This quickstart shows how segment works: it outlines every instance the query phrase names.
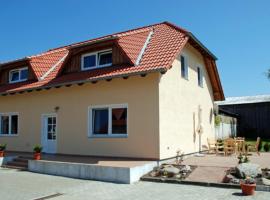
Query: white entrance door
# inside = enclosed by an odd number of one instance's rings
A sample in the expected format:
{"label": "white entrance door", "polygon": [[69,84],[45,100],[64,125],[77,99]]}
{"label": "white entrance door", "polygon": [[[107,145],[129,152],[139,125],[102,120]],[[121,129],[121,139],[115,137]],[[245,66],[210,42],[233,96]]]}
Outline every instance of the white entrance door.
{"label": "white entrance door", "polygon": [[50,114],[46,115],[43,115],[42,124],[43,122],[42,135],[42,140],[43,152],[48,153],[56,153],[57,151],[57,119],[56,114]]}

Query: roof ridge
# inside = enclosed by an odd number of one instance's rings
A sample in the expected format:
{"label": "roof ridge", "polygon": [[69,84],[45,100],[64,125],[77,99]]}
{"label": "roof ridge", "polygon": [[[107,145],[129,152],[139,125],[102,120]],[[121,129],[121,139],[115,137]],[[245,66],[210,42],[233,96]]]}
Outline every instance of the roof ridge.
{"label": "roof ridge", "polygon": [[188,31],[188,30],[181,27],[175,24],[168,21],[164,21],[163,23],[168,25],[176,29],[185,33],[190,33],[190,31]]}
{"label": "roof ridge", "polygon": [[[97,40],[111,36],[124,34],[126,35],[137,34],[131,32],[137,31],[141,29],[144,29],[149,28],[163,24],[166,24],[177,29],[186,33],[190,31],[188,31],[172,23],[167,21],[163,21],[163,22],[156,23],[139,27],[123,31],[118,32],[111,34],[106,35],[79,42],[77,42],[62,46],[50,49],[41,53],[28,56],[8,61],[7,61],[0,63],[0,65],[4,65],[9,63],[12,62],[16,62],[18,59],[18,61],[22,59],[27,59],[45,55],[61,51],[67,50],[67,47],[70,47],[75,45],[82,44],[88,42],[92,40]],[[148,31],[150,30],[142,30],[142,32]]]}
{"label": "roof ridge", "polygon": [[31,58],[29,59],[42,56],[55,53],[60,52],[65,50],[67,51],[69,50],[63,47],[61,48],[59,48],[51,51],[47,51],[37,54],[31,56],[27,56],[27,58]]}
{"label": "roof ridge", "polygon": [[167,22],[158,22],[160,23],[150,24],[152,25],[147,25],[140,27],[135,28],[127,30],[114,33],[98,37],[94,38],[79,42],[71,43],[73,44],[65,45],[63,46],[50,49],[48,51],[56,50],[56,49],[69,47],[74,45],[83,43],[88,42],[92,40],[99,40],[99,39],[115,35],[118,35],[130,32],[138,31],[136,30],[148,28],[159,25],[166,23]]}

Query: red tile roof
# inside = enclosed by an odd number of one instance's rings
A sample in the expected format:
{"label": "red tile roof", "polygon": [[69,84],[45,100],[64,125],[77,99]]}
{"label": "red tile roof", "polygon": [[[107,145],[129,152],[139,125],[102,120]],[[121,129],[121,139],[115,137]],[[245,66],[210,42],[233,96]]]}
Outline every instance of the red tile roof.
{"label": "red tile roof", "polygon": [[[182,49],[184,47],[190,36],[187,31],[167,22],[156,24],[131,30],[110,35],[70,45],[50,50],[41,54],[29,57],[31,66],[38,80],[34,82],[25,81],[25,82],[1,86],[0,87],[0,94],[11,93],[27,90],[66,84],[77,82],[91,81],[135,74],[157,71],[166,71],[171,67],[172,63],[176,56]],[[123,50],[126,55],[133,64],[130,66],[119,66],[104,68],[100,69],[68,74],[59,76],[57,75],[63,66],[65,59],[69,52],[69,49],[78,45],[82,45],[105,39],[112,37],[117,37],[117,43]],[[138,65],[135,64],[140,54],[143,54]],[[146,47],[143,53],[143,47]],[[149,35],[152,31],[153,35]],[[147,43],[147,39],[149,39],[149,43]]]}
{"label": "red tile roof", "polygon": [[53,66],[66,55],[67,55],[68,51],[67,49],[61,49],[54,51],[50,51],[45,53],[29,57],[30,59],[30,64],[36,76],[40,78],[41,77],[53,67],[51,66]]}

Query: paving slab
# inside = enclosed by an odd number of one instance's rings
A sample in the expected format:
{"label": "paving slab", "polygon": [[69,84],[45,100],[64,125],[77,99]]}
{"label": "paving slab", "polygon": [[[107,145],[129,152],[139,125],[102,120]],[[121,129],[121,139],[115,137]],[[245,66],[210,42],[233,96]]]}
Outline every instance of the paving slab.
{"label": "paving slab", "polygon": [[187,181],[203,182],[212,183],[221,183],[223,179],[226,174],[226,171],[230,168],[226,167],[219,167],[203,166],[199,166],[190,174],[186,180]]}
{"label": "paving slab", "polygon": [[32,173],[24,171],[25,172],[7,169],[0,169],[0,179],[1,183],[0,196],[0,200],[33,200],[38,198],[50,196],[52,200],[76,200],[80,199],[117,200],[169,200],[195,200],[193,199],[208,200],[216,199],[225,200],[251,200],[269,200],[270,196],[270,192],[257,192],[254,197],[246,197],[242,196],[239,189],[228,189],[209,187],[205,187],[189,185],[170,184],[164,183],[140,182],[128,185],[126,184],[118,184],[95,181],[83,180],[46,175]]}

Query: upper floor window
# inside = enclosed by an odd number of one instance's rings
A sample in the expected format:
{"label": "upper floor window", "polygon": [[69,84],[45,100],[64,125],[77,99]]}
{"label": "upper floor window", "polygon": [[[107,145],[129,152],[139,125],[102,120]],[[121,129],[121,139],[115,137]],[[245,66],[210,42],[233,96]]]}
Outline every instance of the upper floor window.
{"label": "upper floor window", "polygon": [[187,56],[183,55],[182,54],[180,58],[181,64],[181,77],[187,79],[188,79],[188,65]]}
{"label": "upper floor window", "polygon": [[18,133],[18,114],[14,114],[10,113],[2,114],[0,112],[0,135],[17,135]]}
{"label": "upper floor window", "polygon": [[203,87],[203,78],[202,69],[199,67],[197,67],[197,71],[198,85],[201,87]]}
{"label": "upper floor window", "polygon": [[10,71],[9,74],[9,82],[12,83],[20,82],[25,81],[28,79],[28,67],[24,67],[26,68],[15,69]]}
{"label": "upper floor window", "polygon": [[112,50],[105,50],[107,51],[102,51],[86,54],[82,55],[81,60],[81,69],[84,70],[94,69],[97,68],[111,66],[112,64]]}

